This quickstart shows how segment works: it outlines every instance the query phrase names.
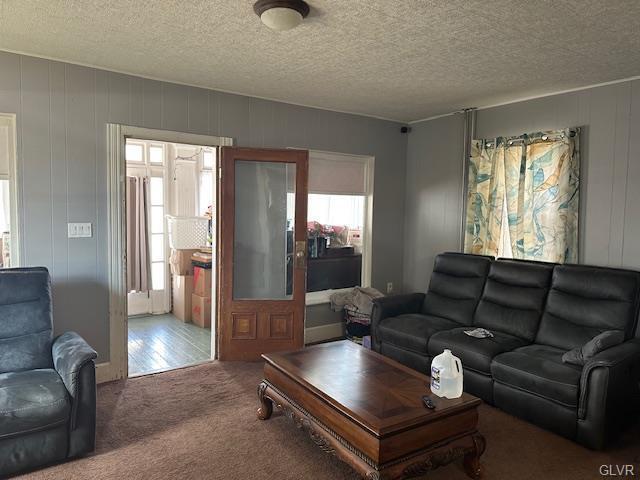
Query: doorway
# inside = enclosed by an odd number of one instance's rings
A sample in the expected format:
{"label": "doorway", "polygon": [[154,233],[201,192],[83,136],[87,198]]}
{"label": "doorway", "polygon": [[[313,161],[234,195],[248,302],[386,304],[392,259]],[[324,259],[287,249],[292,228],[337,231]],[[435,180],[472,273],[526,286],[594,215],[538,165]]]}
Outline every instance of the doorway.
{"label": "doorway", "polygon": [[[202,352],[206,361],[217,357],[215,321],[211,327],[195,326],[176,317],[180,306],[175,303],[174,286],[183,275],[172,272],[172,241],[170,233],[174,225],[171,219],[186,217],[197,218],[202,225],[202,215],[197,214],[209,186],[211,198],[215,198],[216,156],[218,147],[234,143],[230,138],[142,128],[116,124],[107,124],[108,180],[108,245],[110,322],[109,337],[110,353],[108,362],[100,364],[96,370],[98,381],[102,382],[176,368],[201,362],[202,356],[194,356],[195,347]],[[180,202],[175,192],[183,188],[184,171],[194,172],[195,166],[202,167],[212,160],[212,165],[197,177],[202,181],[202,186],[191,183],[191,195],[183,194]],[[151,345],[157,353],[154,361],[132,363],[130,370],[129,341],[129,325],[131,324],[131,350]],[[146,255],[146,262],[136,259],[132,268],[128,243],[146,247],[147,252],[137,252],[140,257]],[[211,302],[203,307],[203,313],[211,313],[215,305],[215,296],[210,296],[216,285],[212,283],[206,290]],[[128,214],[128,206],[132,199],[137,199],[136,215]],[[210,256],[201,258],[204,263],[215,265],[215,248]],[[185,281],[181,287],[185,300],[192,293],[185,290],[193,283]],[[187,342],[191,347],[191,354],[177,354]],[[197,245],[206,247],[207,235],[196,238]],[[205,218],[205,228],[215,232],[215,213],[211,226]],[[144,179],[132,184],[136,173]],[[192,167],[185,169],[180,165],[189,161]],[[188,215],[184,212],[190,208],[195,212]],[[128,228],[128,221],[139,228]],[[135,233],[134,238],[129,238],[130,231]],[[146,218],[146,224],[140,216],[144,214]],[[135,235],[146,237],[138,240]],[[185,229],[173,229],[179,233]],[[139,341],[146,336],[147,342]],[[129,312],[130,302],[133,309]]]}
{"label": "doorway", "polygon": [[125,141],[126,182],[125,187],[127,282],[127,339],[128,377],[164,371],[204,362],[212,359],[212,330],[211,325],[213,297],[212,268],[212,251],[216,213],[214,174],[217,156],[217,147],[128,137]]}
{"label": "doorway", "polygon": [[[175,312],[176,304],[172,296],[171,310],[162,309],[167,287],[184,274],[166,272],[166,263],[171,267],[195,260],[193,276],[193,295],[210,295],[208,303],[204,297],[197,302],[200,311],[211,316],[209,359],[257,359],[262,352],[302,348],[304,335],[306,256],[306,212],[308,151],[232,148],[233,139],[108,124],[109,187],[108,192],[109,215],[108,250],[110,301],[110,360],[96,371],[100,382],[124,378],[129,375],[129,323],[137,320],[133,315],[129,318],[129,294],[144,292],[143,288],[131,288],[128,276],[134,272],[145,278],[154,292],[152,268],[127,267],[131,260],[127,254],[127,236],[136,229],[127,227],[127,142],[144,144],[143,151],[137,149],[138,167],[144,166],[144,175],[148,177],[148,194],[137,193],[137,198],[148,199],[146,211],[151,219],[150,207],[161,207],[165,222],[164,257],[154,256],[154,262],[164,265],[165,278],[156,297],[143,300],[143,315],[157,317]],[[212,225],[208,232],[212,246],[208,259],[211,269],[197,263],[206,263],[206,250],[167,260],[166,254],[172,250],[188,250],[175,247],[186,230],[180,222],[200,219],[185,214],[169,215],[163,210],[183,203],[162,195],[162,202],[150,200],[153,177],[179,181],[182,175],[189,176],[189,168],[179,166],[193,155],[176,154],[166,170],[155,172],[150,148],[168,145],[194,147],[215,152],[211,180],[213,207],[210,213]],[[264,292],[264,284],[272,282],[272,278],[284,287],[283,293]],[[150,237],[161,232],[138,227],[138,233]],[[194,204],[198,205],[197,195],[182,195]],[[239,263],[249,259],[250,263],[240,270]],[[149,258],[153,255],[152,247],[147,243]],[[249,215],[252,211],[260,214],[254,219]],[[155,267],[159,279],[161,267]],[[160,350],[168,344],[161,341]],[[166,365],[154,371],[167,370]],[[172,241],[172,231],[178,235]]]}

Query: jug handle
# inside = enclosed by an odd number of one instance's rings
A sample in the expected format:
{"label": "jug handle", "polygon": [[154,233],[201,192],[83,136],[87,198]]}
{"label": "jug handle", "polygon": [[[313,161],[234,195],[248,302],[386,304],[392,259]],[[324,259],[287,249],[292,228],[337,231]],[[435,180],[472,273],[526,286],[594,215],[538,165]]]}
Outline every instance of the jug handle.
{"label": "jug handle", "polygon": [[460,360],[456,358],[455,361],[455,363],[458,373],[460,373],[462,372],[462,368],[461,365]]}

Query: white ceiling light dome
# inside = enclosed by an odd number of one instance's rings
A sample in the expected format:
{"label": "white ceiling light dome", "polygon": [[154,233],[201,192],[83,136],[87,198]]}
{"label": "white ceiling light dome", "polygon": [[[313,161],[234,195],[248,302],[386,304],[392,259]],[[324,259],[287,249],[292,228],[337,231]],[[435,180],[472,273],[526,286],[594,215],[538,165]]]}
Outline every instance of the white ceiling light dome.
{"label": "white ceiling light dome", "polygon": [[280,31],[290,30],[302,23],[303,18],[300,13],[292,9],[280,7],[276,7],[265,11],[260,17],[263,24],[273,30]]}
{"label": "white ceiling light dome", "polygon": [[273,30],[278,31],[282,31],[289,30],[298,26],[309,13],[310,9],[308,4],[302,0],[258,0],[254,5],[254,11],[261,19],[264,25]]}

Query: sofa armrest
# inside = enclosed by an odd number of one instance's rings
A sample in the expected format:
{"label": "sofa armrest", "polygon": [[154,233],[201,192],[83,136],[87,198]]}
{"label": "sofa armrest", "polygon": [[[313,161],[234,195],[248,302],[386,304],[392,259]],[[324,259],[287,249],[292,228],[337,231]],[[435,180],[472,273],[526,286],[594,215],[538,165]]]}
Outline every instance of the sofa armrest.
{"label": "sofa armrest", "polygon": [[373,307],[371,319],[371,327],[372,343],[374,350],[379,351],[379,338],[377,334],[377,330],[380,322],[383,318],[393,317],[404,314],[417,313],[421,311],[426,295],[423,293],[414,293],[410,294],[405,294],[382,297],[377,298],[373,300]]}
{"label": "sofa armrest", "polygon": [[[76,424],[77,414],[81,385],[81,377],[80,373],[84,367],[88,368],[95,369],[94,361],[97,357],[97,353],[81,336],[74,332],[66,332],[55,339],[52,346],[52,352],[54,367],[62,379],[68,391],[72,401],[71,428],[74,429]],[[87,385],[82,387],[95,389],[95,380],[92,386]]]}
{"label": "sofa armrest", "polygon": [[[603,398],[607,398],[611,395],[621,396],[623,402],[625,397],[631,402],[633,394],[638,395],[640,376],[640,339],[632,339],[614,347],[604,350],[596,355],[584,366],[581,377],[581,383],[578,413],[578,418],[584,419],[586,415],[589,392]],[[607,374],[598,376],[598,384],[592,384],[592,373],[598,369],[605,369]]]}

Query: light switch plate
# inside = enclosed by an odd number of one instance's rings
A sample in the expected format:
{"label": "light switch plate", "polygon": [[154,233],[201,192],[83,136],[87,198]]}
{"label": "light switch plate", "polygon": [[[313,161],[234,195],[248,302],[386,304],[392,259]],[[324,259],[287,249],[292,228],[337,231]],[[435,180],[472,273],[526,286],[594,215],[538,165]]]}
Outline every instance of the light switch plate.
{"label": "light switch plate", "polygon": [[68,223],[68,238],[92,238],[92,223]]}

